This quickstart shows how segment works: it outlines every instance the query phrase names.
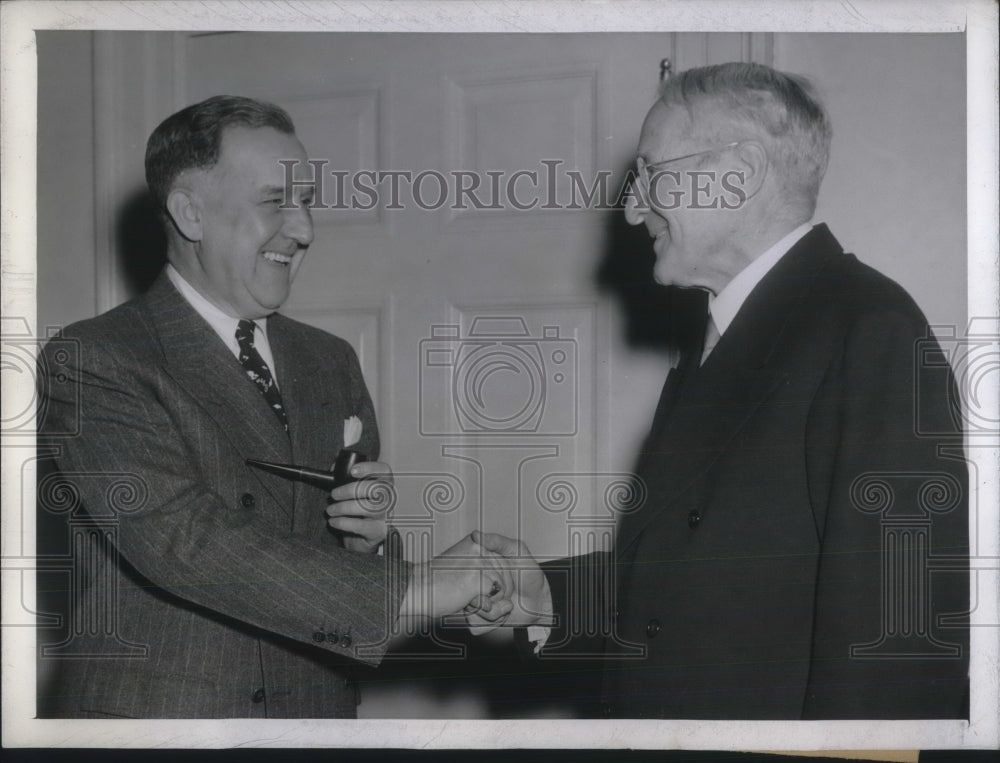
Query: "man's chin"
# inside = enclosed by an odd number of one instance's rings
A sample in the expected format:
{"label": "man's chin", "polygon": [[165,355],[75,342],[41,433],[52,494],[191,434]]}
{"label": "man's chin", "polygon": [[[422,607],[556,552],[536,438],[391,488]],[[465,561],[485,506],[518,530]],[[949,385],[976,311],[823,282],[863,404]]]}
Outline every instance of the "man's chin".
{"label": "man's chin", "polygon": [[666,266],[662,266],[659,259],[654,267],[653,276],[653,280],[658,284],[662,286],[678,286],[683,285],[678,282],[676,273],[674,273],[672,268]]}
{"label": "man's chin", "polygon": [[287,301],[289,294],[287,291],[283,294],[255,295],[252,300],[253,304],[248,306],[249,310],[258,313],[260,317],[265,317],[280,309],[283,304]]}
{"label": "man's chin", "polygon": [[682,288],[698,287],[698,269],[685,263],[692,263],[691,258],[685,256],[684,252],[675,247],[668,252],[661,250],[657,252],[657,256],[653,269],[653,278],[656,283],[665,286],[672,286]]}

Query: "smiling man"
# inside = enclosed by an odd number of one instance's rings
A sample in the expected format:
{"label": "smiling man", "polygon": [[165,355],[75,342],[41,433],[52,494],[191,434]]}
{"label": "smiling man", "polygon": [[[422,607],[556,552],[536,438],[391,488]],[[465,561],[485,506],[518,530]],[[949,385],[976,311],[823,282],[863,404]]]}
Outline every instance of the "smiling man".
{"label": "smiling man", "polygon": [[[146,158],[147,183],[162,215],[168,242],[168,266],[147,293],[103,315],[71,326],[44,349],[43,372],[64,382],[47,384],[40,433],[79,431],[56,442],[60,484],[82,503],[75,515],[97,530],[73,548],[74,578],[70,639],[54,649],[55,676],[38,691],[41,717],[252,717],[354,717],[357,699],[351,676],[357,666],[379,664],[398,618],[439,616],[461,610],[499,582],[468,569],[428,574],[428,565],[412,565],[373,553],[386,537],[385,506],[376,502],[389,468],[377,462],[379,440],[374,411],[355,353],[345,341],[278,314],[313,237],[308,183],[286,181],[282,160],[310,168],[289,116],[276,106],[241,97],[216,96],[166,118],[149,139]],[[248,468],[248,458],[327,469],[344,444],[345,422],[355,416],[362,424],[360,440],[351,446],[373,459],[354,468],[358,482],[328,492]],[[477,551],[468,541],[459,550],[467,555]]]}
{"label": "smiling man", "polygon": [[290,288],[314,235],[309,207],[314,193],[306,183],[298,182],[286,193],[281,162],[292,160],[297,168],[309,167],[305,151],[294,134],[270,125],[255,128],[236,125],[225,130],[218,161],[211,167],[184,168],[165,189],[160,174],[169,172],[167,147],[151,141],[147,159],[153,191],[174,222],[169,249],[171,267],[223,313],[237,318],[262,319],[279,308],[288,298]]}
{"label": "smiling man", "polygon": [[[947,366],[919,308],[900,286],[844,251],[825,225],[811,223],[829,152],[832,126],[807,82],[758,64],[733,63],[684,71],[668,81],[642,125],[636,171],[638,191],[625,211],[631,224],[644,224],[653,240],[657,281],[701,294],[700,326],[666,381],[636,468],[644,499],[618,526],[614,553],[575,557],[522,573],[513,622],[537,626],[553,610],[558,626],[534,636],[540,657],[603,656],[601,688],[588,696],[606,717],[727,719],[968,718],[968,480]],[[487,548],[526,561],[524,545],[487,535]],[[917,411],[930,425],[931,437],[917,431]]]}

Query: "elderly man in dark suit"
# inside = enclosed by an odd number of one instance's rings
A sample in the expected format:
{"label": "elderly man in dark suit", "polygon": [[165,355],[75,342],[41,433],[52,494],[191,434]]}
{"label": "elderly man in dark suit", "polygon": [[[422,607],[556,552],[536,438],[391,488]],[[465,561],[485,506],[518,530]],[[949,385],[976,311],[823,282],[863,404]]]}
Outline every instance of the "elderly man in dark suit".
{"label": "elderly man in dark suit", "polygon": [[843,251],[825,224],[811,224],[832,132],[827,115],[805,81],[755,64],[726,64],[687,71],[668,81],[645,119],[638,148],[637,193],[625,211],[631,224],[644,224],[654,240],[656,279],[662,284],[701,291],[701,323],[668,376],[636,469],[646,499],[619,522],[614,552],[548,563],[543,577],[515,541],[488,535],[483,542],[495,551],[520,557],[519,606],[507,624],[556,624],[550,631],[516,630],[534,641],[540,657],[600,656],[601,688],[590,697],[604,716],[720,719],[967,718],[968,486],[960,430],[953,421],[948,374],[920,363],[921,349],[942,357],[920,310],[900,286]]}
{"label": "elderly man in dark suit", "polygon": [[[74,549],[74,623],[89,624],[102,617],[121,642],[135,647],[128,659],[91,653],[81,639],[60,653],[50,690],[39,697],[40,713],[60,717],[354,717],[357,702],[351,667],[381,662],[399,618],[437,616],[461,610],[501,577],[485,582],[476,571],[434,571],[373,553],[386,537],[386,517],[376,500],[388,467],[377,462],[379,440],[374,411],[354,352],[345,341],[277,314],[314,235],[309,207],[314,191],[308,182],[290,182],[281,160],[311,170],[288,115],[278,107],[245,98],[218,96],[175,113],[156,128],[147,145],[147,181],[166,226],[169,264],[149,292],[99,317],[73,325],[45,349],[44,366],[50,378],[66,382],[48,384],[42,431],[79,432],[58,442],[60,478],[73,487],[91,518],[113,517],[114,537],[91,533],[92,546]],[[327,468],[344,443],[345,419],[360,422],[360,441],[353,445],[374,461],[354,468],[358,483],[328,491],[248,468],[246,458]],[[116,486],[125,480],[135,502],[116,503]],[[79,352],[60,352],[71,342]],[[467,540],[459,551],[476,551]]]}

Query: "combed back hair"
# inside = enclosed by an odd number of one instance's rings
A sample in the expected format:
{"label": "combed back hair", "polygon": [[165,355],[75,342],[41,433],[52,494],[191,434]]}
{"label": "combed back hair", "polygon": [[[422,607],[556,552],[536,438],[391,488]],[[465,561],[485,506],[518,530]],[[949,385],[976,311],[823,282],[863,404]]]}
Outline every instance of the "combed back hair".
{"label": "combed back hair", "polygon": [[777,174],[784,201],[811,217],[828,161],[832,130],[829,118],[808,80],[755,63],[727,63],[682,71],[666,81],[661,88],[661,101],[668,107],[680,105],[686,108],[689,118],[689,136],[709,141],[710,146],[738,140],[757,139],[764,145],[770,164]]}
{"label": "combed back hair", "polygon": [[273,128],[283,133],[294,134],[294,125],[288,113],[278,106],[246,97],[227,95],[217,95],[183,109],[165,119],[152,133],[147,143],[145,162],[146,181],[154,201],[161,212],[165,214],[167,197],[177,177],[187,169],[210,169],[218,161],[223,133],[228,127]]}

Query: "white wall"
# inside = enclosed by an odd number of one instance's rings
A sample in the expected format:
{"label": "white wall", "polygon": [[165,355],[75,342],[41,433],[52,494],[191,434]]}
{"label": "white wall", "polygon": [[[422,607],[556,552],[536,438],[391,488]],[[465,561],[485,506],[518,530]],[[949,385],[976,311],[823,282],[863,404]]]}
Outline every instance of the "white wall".
{"label": "white wall", "polygon": [[817,85],[833,120],[834,136],[829,168],[821,193],[815,220],[827,222],[846,250],[903,284],[924,311],[931,324],[952,324],[962,328],[966,322],[966,127],[965,48],[964,35],[816,34],[781,34],[774,37],[775,68],[806,75]]}
{"label": "white wall", "polygon": [[92,71],[93,35],[89,32],[46,31],[38,34],[38,142],[37,217],[38,237],[37,260],[38,276],[37,307],[38,325],[43,335],[46,326],[60,326],[96,314],[94,179],[93,80]]}

